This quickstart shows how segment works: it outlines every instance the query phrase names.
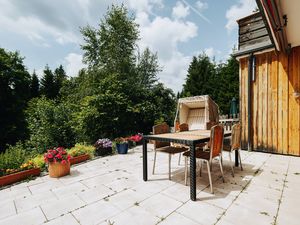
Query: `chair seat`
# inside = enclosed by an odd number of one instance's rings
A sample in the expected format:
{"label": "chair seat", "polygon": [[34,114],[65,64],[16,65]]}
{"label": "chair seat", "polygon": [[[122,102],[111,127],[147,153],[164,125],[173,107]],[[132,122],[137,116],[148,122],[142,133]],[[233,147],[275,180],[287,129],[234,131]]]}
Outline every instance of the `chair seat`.
{"label": "chair seat", "polygon": [[[210,158],[210,152],[208,151],[201,151],[197,150],[196,152],[195,150],[195,157],[197,158],[206,159],[204,160],[209,160]],[[183,155],[189,157],[190,155],[190,151],[186,151],[188,152],[184,152]]]}
{"label": "chair seat", "polygon": [[227,152],[231,151],[231,145],[223,145],[223,151],[229,151]]}
{"label": "chair seat", "polygon": [[182,147],[166,146],[164,147],[158,148],[155,150],[161,152],[165,153],[174,154],[185,152],[188,151],[188,148]]}

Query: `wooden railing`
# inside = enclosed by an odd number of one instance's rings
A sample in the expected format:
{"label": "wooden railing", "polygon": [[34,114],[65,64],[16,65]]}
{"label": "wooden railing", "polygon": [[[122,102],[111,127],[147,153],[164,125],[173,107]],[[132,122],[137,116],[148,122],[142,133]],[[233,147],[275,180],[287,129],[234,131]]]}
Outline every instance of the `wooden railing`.
{"label": "wooden railing", "polygon": [[221,123],[224,127],[225,131],[228,131],[232,130],[232,126],[237,123],[239,123],[239,119],[238,117],[234,118],[228,118],[227,114],[226,116],[224,115],[220,115],[219,123]]}

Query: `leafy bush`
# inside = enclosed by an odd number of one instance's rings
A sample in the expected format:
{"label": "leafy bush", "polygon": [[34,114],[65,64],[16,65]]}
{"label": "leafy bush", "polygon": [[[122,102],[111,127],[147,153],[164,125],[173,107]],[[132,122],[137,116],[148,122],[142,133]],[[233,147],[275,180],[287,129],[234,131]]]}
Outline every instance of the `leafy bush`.
{"label": "leafy bush", "polygon": [[91,145],[77,144],[72,148],[68,150],[68,153],[73,157],[74,157],[86,154],[90,155],[90,158],[93,158],[94,157],[95,147]]}
{"label": "leafy bush", "polygon": [[43,97],[38,99],[34,99],[30,101],[29,106],[26,112],[28,125],[30,132],[30,144],[34,146],[39,153],[44,153],[48,149],[52,148],[56,146],[64,146],[69,147],[75,145],[75,135],[72,128],[70,123],[74,107],[67,103],[58,103],[53,100],[45,99],[47,98]]}
{"label": "leafy bush", "polygon": [[34,167],[39,168],[42,170],[46,167],[46,164],[44,160],[44,156],[42,155],[38,155],[34,157],[30,160],[33,162]]}
{"label": "leafy bush", "polygon": [[2,176],[8,173],[16,172],[16,171],[20,170],[21,165],[28,159],[28,157],[25,150],[24,151],[22,144],[20,143],[18,143],[14,146],[9,146],[7,150],[3,153],[0,154],[0,176]]}

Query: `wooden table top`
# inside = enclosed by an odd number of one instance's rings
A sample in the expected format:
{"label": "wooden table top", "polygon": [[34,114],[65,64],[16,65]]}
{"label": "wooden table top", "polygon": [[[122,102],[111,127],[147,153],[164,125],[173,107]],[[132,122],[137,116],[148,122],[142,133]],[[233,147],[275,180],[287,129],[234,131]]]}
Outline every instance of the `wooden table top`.
{"label": "wooden table top", "polygon": [[[195,130],[191,131],[188,131],[172,133],[168,133],[152,135],[146,135],[144,136],[145,138],[150,140],[153,139],[174,139],[179,140],[194,141],[198,141],[204,139],[206,139],[210,137],[210,130]],[[229,136],[231,135],[231,131],[224,131],[224,136]]]}

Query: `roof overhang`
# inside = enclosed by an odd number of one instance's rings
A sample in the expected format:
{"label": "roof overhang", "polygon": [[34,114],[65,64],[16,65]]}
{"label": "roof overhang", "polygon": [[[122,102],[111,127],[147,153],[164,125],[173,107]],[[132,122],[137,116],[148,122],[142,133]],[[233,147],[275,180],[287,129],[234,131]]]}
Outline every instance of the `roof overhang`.
{"label": "roof overhang", "polygon": [[300,31],[299,27],[300,15],[300,0],[256,0],[258,6],[260,11],[266,19],[267,24],[266,25],[270,28],[276,49],[283,52],[288,53],[291,47],[300,46]]}

